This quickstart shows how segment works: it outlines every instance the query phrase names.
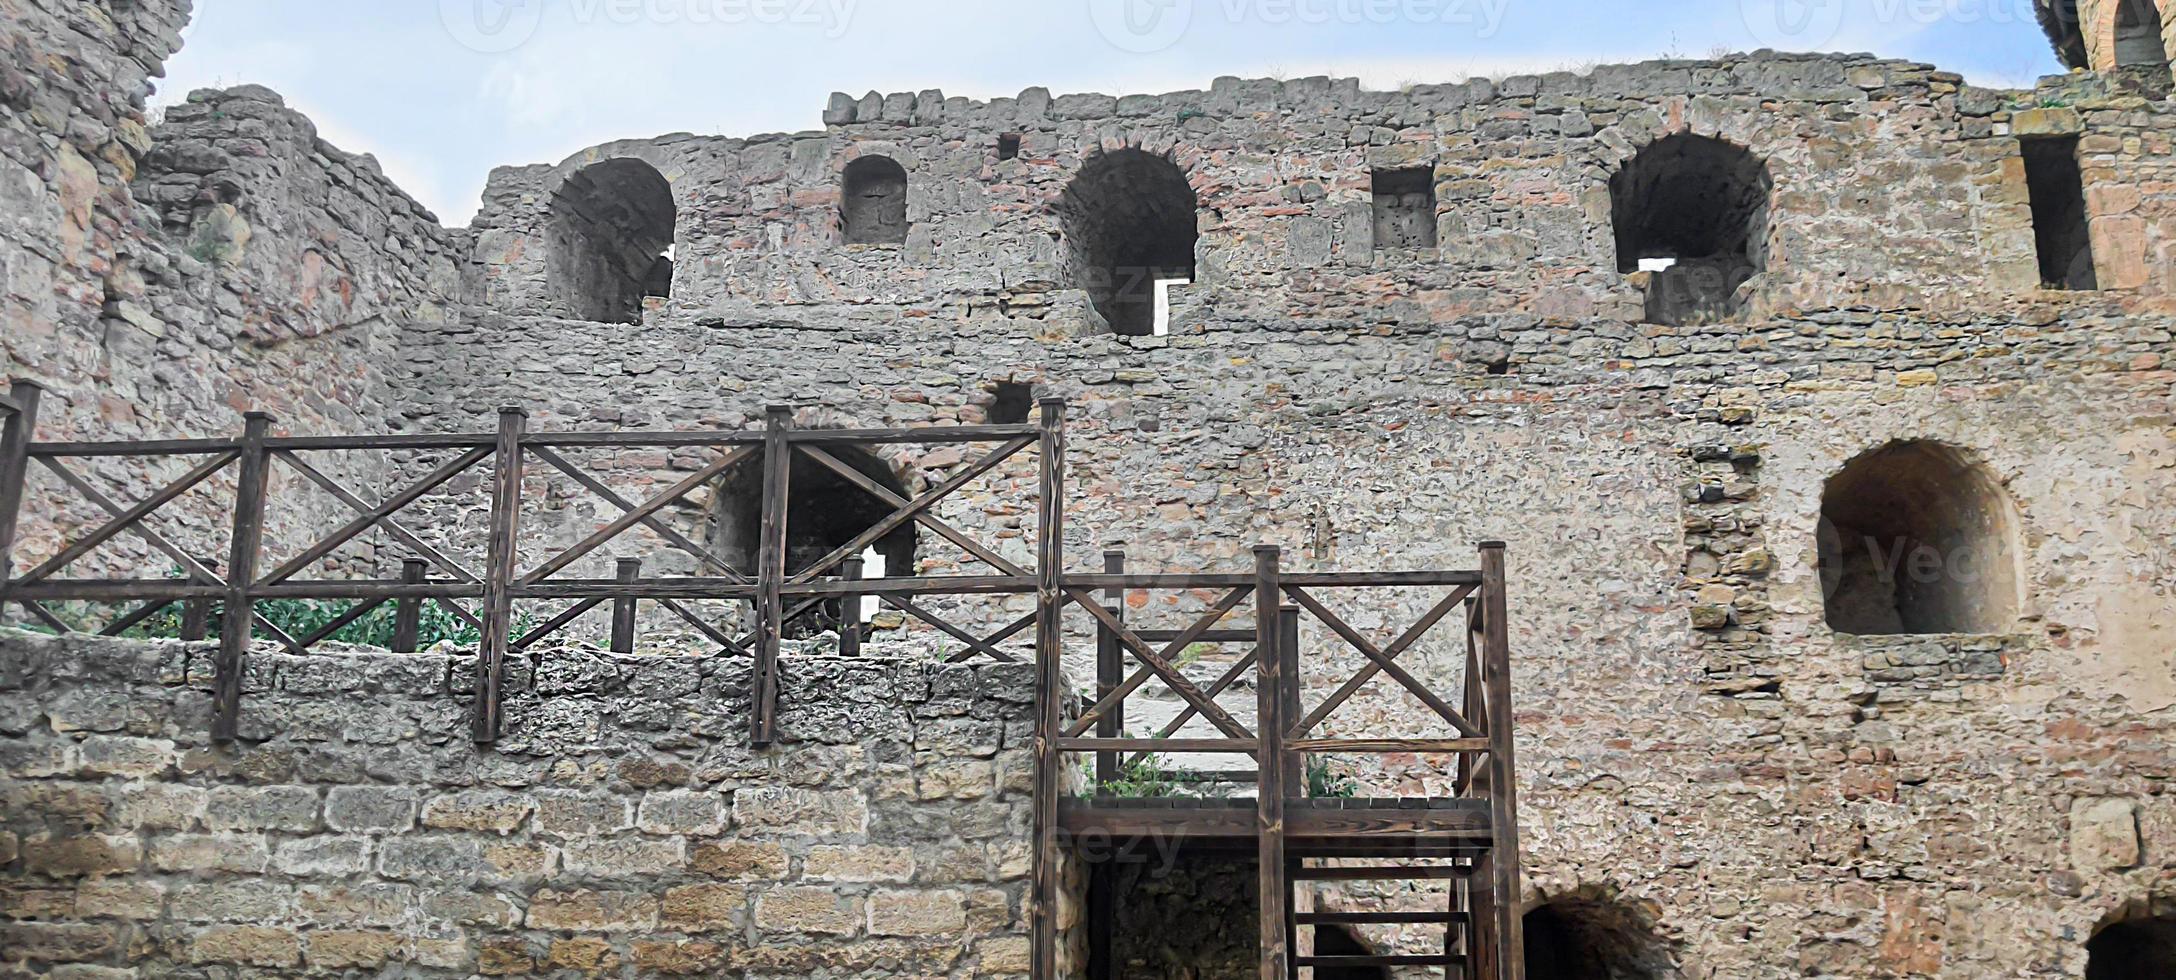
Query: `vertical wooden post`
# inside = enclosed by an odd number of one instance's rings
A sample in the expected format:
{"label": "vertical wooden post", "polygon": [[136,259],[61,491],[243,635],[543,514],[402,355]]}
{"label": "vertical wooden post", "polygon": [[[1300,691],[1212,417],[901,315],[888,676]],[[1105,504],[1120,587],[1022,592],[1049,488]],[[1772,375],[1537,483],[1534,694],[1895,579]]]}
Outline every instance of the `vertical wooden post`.
{"label": "vertical wooden post", "polygon": [[[1115,980],[1117,974],[1114,956],[1117,901],[1116,887],[1117,869],[1113,860],[1104,860],[1090,867],[1088,928],[1089,932],[1089,980]],[[1099,620],[1097,624],[1096,668],[1096,701],[1108,696],[1124,681],[1124,654],[1115,632]],[[1107,751],[1095,753],[1095,792],[1120,777],[1120,753]],[[1101,738],[1116,738],[1124,736],[1124,710],[1122,702],[1097,719],[1096,735]],[[1125,589],[1114,587],[1105,590],[1106,609],[1119,620],[1125,619]],[[1103,553],[1104,572],[1121,575],[1125,568],[1125,552],[1111,548]]]}
{"label": "vertical wooden post", "polygon": [[[861,654],[863,593],[857,592],[847,592],[842,595],[839,632],[840,638],[840,655],[845,658],[858,658]],[[861,557],[845,559],[841,564],[841,574],[844,581],[851,583],[862,581],[865,564]]]}
{"label": "vertical wooden post", "polygon": [[512,589],[517,569],[518,522],[524,456],[521,444],[527,425],[527,411],[517,407],[501,408],[494,460],[494,476],[484,588],[483,633],[479,646],[472,737],[478,743],[494,743],[501,733],[505,660],[512,642]]}
{"label": "vertical wooden post", "polygon": [[[1294,605],[1280,608],[1278,653],[1280,660],[1282,717],[1289,723],[1304,716],[1301,703],[1303,680],[1299,664],[1299,634],[1301,610]],[[1309,796],[1305,774],[1306,756],[1288,751],[1285,755],[1285,784],[1292,799]]]}
{"label": "vertical wooden post", "polygon": [[1487,887],[1492,891],[1493,935],[1498,974],[1505,980],[1522,980],[1524,966],[1522,924],[1519,912],[1521,867],[1517,821],[1516,786],[1508,638],[1505,544],[1499,540],[1481,543],[1483,639],[1482,669],[1486,685],[1489,788],[1493,839],[1488,862],[1492,875]]}
{"label": "vertical wooden post", "polygon": [[1288,980],[1292,963],[1288,915],[1291,900],[1285,844],[1285,805],[1291,789],[1286,785],[1288,762],[1284,748],[1284,659],[1280,651],[1282,627],[1279,548],[1265,544],[1255,548],[1258,780],[1257,820],[1260,936],[1261,936],[1260,980]]}
{"label": "vertical wooden post", "polygon": [[1058,811],[1063,762],[1057,740],[1063,729],[1062,681],[1063,537],[1064,421],[1066,405],[1062,398],[1046,398],[1040,401],[1040,466],[1037,545],[1037,602],[1036,640],[1037,662],[1035,745],[1037,754],[1035,777],[1033,827],[1035,843],[1030,914],[1032,933],[1030,975],[1037,978],[1058,977],[1057,913],[1060,865]]}
{"label": "vertical wooden post", "polygon": [[264,445],[274,418],[265,412],[247,412],[238,461],[234,518],[232,526],[220,644],[214,670],[213,740],[226,743],[237,738],[244,659],[254,630],[253,602],[250,593],[261,552],[270,460]]}
{"label": "vertical wooden post", "polygon": [[[403,596],[395,600],[392,653],[414,654],[420,645],[422,598],[415,596]],[[409,586],[423,585],[427,581],[428,565],[422,558],[403,559],[401,582]]]}
{"label": "vertical wooden post", "polygon": [[792,409],[786,405],[767,407],[757,597],[758,636],[752,672],[751,744],[760,748],[774,743],[776,735],[777,665],[784,625],[782,590],[785,579],[792,447],[788,438]]}
{"label": "vertical wooden post", "polygon": [[[639,600],[631,594],[613,599],[610,648],[614,654],[629,655],[634,653],[638,605]],[[641,577],[642,560],[634,558],[621,558],[616,563],[616,579],[620,584],[629,585],[639,582]]]}
{"label": "vertical wooden post", "polygon": [[[1096,668],[1096,699],[1099,703],[1124,682],[1124,652],[1115,632],[1099,620],[1097,624]],[[1100,738],[1118,738],[1124,735],[1124,709],[1122,703],[1097,719],[1096,735]],[[1119,763],[1121,753],[1106,751],[1095,754],[1095,773],[1099,786],[1120,778]],[[1106,609],[1122,621],[1124,617],[1124,589],[1112,587],[1105,591]],[[1125,566],[1125,552],[1112,549],[1104,552],[1104,572],[1111,574],[1123,574]]]}
{"label": "vertical wooden post", "polygon": [[34,436],[43,389],[34,382],[18,380],[9,387],[9,398],[17,408],[0,421],[0,616],[6,613],[8,584],[12,579],[12,548],[22,506],[29,461],[28,450]]}
{"label": "vertical wooden post", "polygon": [[[214,601],[209,598],[190,598],[182,601],[179,628],[179,639],[188,642],[200,642],[207,638]],[[215,572],[221,567],[217,558],[199,557],[197,562],[206,569]],[[190,584],[200,584],[185,573],[182,578]]]}

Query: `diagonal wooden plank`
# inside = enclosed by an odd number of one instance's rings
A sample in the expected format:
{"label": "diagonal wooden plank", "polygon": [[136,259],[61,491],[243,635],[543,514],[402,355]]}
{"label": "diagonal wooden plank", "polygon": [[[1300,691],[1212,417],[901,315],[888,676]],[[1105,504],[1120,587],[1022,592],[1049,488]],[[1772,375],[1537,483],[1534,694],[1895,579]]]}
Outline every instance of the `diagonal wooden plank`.
{"label": "diagonal wooden plank", "polygon": [[1017,658],[998,649],[990,643],[954,625],[903,596],[881,595],[880,600],[920,619],[944,633],[969,644],[971,652],[980,652],[1002,662],[1016,662]]}
{"label": "diagonal wooden plank", "polygon": [[226,451],[215,455],[160,491],[129,509],[121,516],[95,530],[35,568],[14,580],[14,585],[25,585],[42,580],[71,563],[144,517],[192,489],[240,456],[239,451]]}
{"label": "diagonal wooden plank", "polygon": [[697,629],[710,639],[736,655],[747,656],[751,653],[742,643],[727,635],[699,617],[678,602],[668,598],[659,598],[652,601],[672,612]]}
{"label": "diagonal wooden plank", "polygon": [[[220,585],[224,581],[197,560],[145,525],[146,516],[129,523],[127,529],[175,561],[192,579],[201,584]],[[116,519],[123,515],[124,509],[114,501],[52,457],[39,457],[39,461],[72,488]]]}
{"label": "diagonal wooden plank", "polygon": [[404,508],[493,453],[493,447],[474,447],[442,465],[421,479],[313,545],[257,582],[254,587],[276,584],[290,578],[339,548],[387,516]]}
{"label": "diagonal wooden plank", "polygon": [[[1002,642],[1036,624],[1039,614],[1032,611],[985,638],[983,642],[992,646]],[[975,651],[970,650],[948,657],[946,663],[959,663],[972,658]]]}
{"label": "diagonal wooden plank", "polygon": [[1377,673],[1388,673],[1463,735],[1478,738],[1482,733],[1459,713],[1394,662],[1394,658],[1406,651],[1439,621],[1461,605],[1474,587],[1462,586],[1448,594],[1387,648],[1378,648],[1303,589],[1296,586],[1286,586],[1284,592],[1316,617],[1372,662],[1305,718],[1287,737],[1303,737]]}
{"label": "diagonal wooden plank", "polygon": [[389,600],[383,597],[356,603],[343,614],[296,641],[301,648],[306,649],[315,645],[339,630],[359,620]]}
{"label": "diagonal wooden plank", "polygon": [[[381,516],[376,523],[415,552],[461,582],[478,582],[479,578],[421,539],[389,516]],[[274,450],[272,455],[360,514],[372,514],[374,508],[300,457],[297,453],[287,450]]]}
{"label": "diagonal wooden plank", "polygon": [[[1256,737],[1220,706],[1206,697],[1197,686],[1163,656],[1158,654],[1099,603],[1090,592],[1076,588],[1068,588],[1063,591],[1070,601],[1081,606],[1110,629],[1120,642],[1128,647],[1176,693],[1189,703],[1199,708],[1202,715],[1229,737],[1251,741]],[[1237,590],[1243,594],[1252,592],[1251,586]]]}
{"label": "diagonal wooden plank", "polygon": [[[636,505],[590,474],[575,466],[558,453],[544,446],[530,446],[528,451],[576,481],[587,489],[626,512],[636,510]],[[641,523],[675,548],[721,572],[723,577],[734,580],[739,584],[748,584],[749,580],[738,570],[733,568],[718,557],[654,517],[645,517]]]}
{"label": "diagonal wooden plank", "polygon": [[600,597],[592,597],[576,604],[513,642],[510,649],[517,651],[522,651],[555,633],[583,615],[607,601]]}
{"label": "diagonal wooden plank", "polygon": [[[1162,657],[1167,659],[1178,655],[1221,620],[1252,592],[1250,587],[1238,587],[1230,591],[1192,624],[1175,637],[1163,650]],[[1143,667],[1106,694],[1069,727],[1065,733],[1066,737],[1081,737],[1103,716],[1123,704],[1124,700],[1145,683],[1155,673],[1148,667]]]}
{"label": "diagonal wooden plank", "polygon": [[[914,520],[994,568],[1008,575],[1026,577],[1032,574],[1004,558],[967,535],[925,511],[918,511],[911,514]],[[865,491],[896,508],[910,506],[911,502],[838,459],[818,446],[802,445],[796,448]]]}
{"label": "diagonal wooden plank", "polygon": [[790,581],[797,584],[813,581],[838,562],[862,552],[900,526],[1006,460],[1037,440],[1033,437],[1024,437],[1007,443],[992,451],[974,464],[920,495],[793,577]]}
{"label": "diagonal wooden plank", "polygon": [[[1212,701],[1227,689],[1255,663],[1259,650],[1253,648],[1204,691]],[[1151,737],[1158,739],[1167,739],[1172,737],[1199,712],[1189,705]],[[1139,764],[1149,754],[1144,752],[1135,755],[1128,760],[1129,765]]]}
{"label": "diagonal wooden plank", "polygon": [[572,564],[625,531],[746,459],[761,453],[761,446],[743,446],[721,456],[640,506],[636,507],[583,540],[519,579],[519,585],[532,585]]}

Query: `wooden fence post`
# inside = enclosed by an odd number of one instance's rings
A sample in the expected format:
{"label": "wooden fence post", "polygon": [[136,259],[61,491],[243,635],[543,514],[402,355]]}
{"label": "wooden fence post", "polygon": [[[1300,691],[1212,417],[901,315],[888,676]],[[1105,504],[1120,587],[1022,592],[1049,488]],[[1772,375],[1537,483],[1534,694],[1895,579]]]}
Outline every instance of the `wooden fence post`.
{"label": "wooden fence post", "polygon": [[[392,653],[411,654],[416,652],[420,644],[422,598],[414,596],[403,596],[395,600],[394,629]],[[426,584],[429,564],[421,558],[409,558],[402,561],[402,584],[412,586]]]}
{"label": "wooden fence post", "polygon": [[[1125,678],[1124,652],[1114,631],[1099,619],[1097,624],[1096,671],[1096,702],[1100,703],[1122,684]],[[1122,702],[1097,719],[1096,735],[1100,738],[1120,738],[1124,732],[1124,707]],[[1105,751],[1096,753],[1095,770],[1099,786],[1120,779],[1120,752]],[[1124,617],[1124,589],[1113,587],[1105,590],[1106,608],[1122,621]],[[1109,574],[1124,574],[1125,552],[1113,549],[1104,551],[1104,571]]]}
{"label": "wooden fence post", "polygon": [[[847,592],[842,595],[839,631],[840,639],[840,655],[845,658],[858,658],[861,652],[862,634],[861,626],[863,594],[859,592]],[[842,580],[851,583],[861,581],[865,570],[864,560],[858,557],[844,560],[841,564]]]}
{"label": "wooden fence post", "polygon": [[[1090,867],[1088,925],[1089,933],[1089,980],[1115,980],[1117,974],[1114,958],[1117,907],[1116,868],[1112,859],[1103,860]],[[1097,626],[1095,702],[1100,703],[1124,682],[1124,652],[1117,637],[1108,625],[1099,620]],[[1120,778],[1120,752],[1104,751],[1095,754],[1095,793],[1100,793],[1105,785]],[[1100,738],[1116,738],[1124,736],[1124,707],[1122,701],[1096,720],[1096,735]],[[1106,607],[1116,619],[1125,620],[1124,588],[1111,587],[1105,590]],[[1102,554],[1105,573],[1123,574],[1125,566],[1125,552],[1112,548]]]}
{"label": "wooden fence post", "polygon": [[[1280,660],[1282,717],[1288,725],[1305,716],[1302,702],[1303,678],[1299,663],[1299,634],[1302,610],[1295,606],[1282,606],[1279,613],[1278,653]],[[1301,798],[1309,795],[1305,774],[1306,756],[1288,751],[1285,755],[1284,780],[1290,798]]]}
{"label": "wooden fence post", "polygon": [[246,653],[254,631],[254,604],[250,595],[261,553],[269,476],[269,457],[264,445],[274,420],[267,412],[247,412],[237,465],[236,498],[222,614],[221,638],[214,669],[213,740],[227,743],[237,738],[242,681]]}
{"label": "wooden fence post", "polygon": [[1058,811],[1063,762],[1057,739],[1063,730],[1062,649],[1064,495],[1063,490],[1065,400],[1047,397],[1040,402],[1040,463],[1037,541],[1036,700],[1035,744],[1037,753],[1034,790],[1032,888],[1029,905],[1032,932],[1030,975],[1037,978],[1058,977],[1057,913],[1060,867]]}
{"label": "wooden fence post", "polygon": [[781,590],[785,581],[792,447],[788,435],[793,410],[787,406],[769,406],[766,411],[766,421],[757,600],[758,634],[751,681],[751,742],[756,748],[771,745],[776,739],[777,663],[784,626]]}
{"label": "wooden fence post", "polygon": [[1524,969],[1522,922],[1519,912],[1521,877],[1516,799],[1516,775],[1509,665],[1505,542],[1489,541],[1481,543],[1483,640],[1482,661],[1488,716],[1486,733],[1491,745],[1486,764],[1490,775],[1491,824],[1494,836],[1488,862],[1492,876],[1487,885],[1493,892],[1494,936],[1498,969],[1504,980],[1522,980]]}
{"label": "wooden fence post", "polygon": [[1285,850],[1285,802],[1291,791],[1286,783],[1288,761],[1284,749],[1284,658],[1280,652],[1283,623],[1280,580],[1280,549],[1271,545],[1256,546],[1256,595],[1258,787],[1257,816],[1261,980],[1289,980],[1291,947],[1289,932],[1290,882]]}
{"label": "wooden fence post", "polygon": [[[614,654],[627,655],[634,653],[639,599],[631,595],[615,598],[613,604],[610,649]],[[642,560],[634,558],[622,558],[617,561],[617,581],[623,584],[639,583],[641,576]]]}
{"label": "wooden fence post", "polygon": [[524,456],[521,444],[527,425],[527,411],[515,406],[500,409],[494,463],[494,475],[484,588],[483,633],[479,646],[472,737],[478,743],[496,742],[502,729],[504,663],[512,642],[512,589],[517,571],[518,522]]}
{"label": "wooden fence post", "polygon": [[42,388],[34,382],[19,380],[10,385],[8,395],[15,408],[0,420],[0,617],[4,617],[8,602],[6,595],[12,576],[12,549],[23,500],[29,460],[28,449],[34,437]]}

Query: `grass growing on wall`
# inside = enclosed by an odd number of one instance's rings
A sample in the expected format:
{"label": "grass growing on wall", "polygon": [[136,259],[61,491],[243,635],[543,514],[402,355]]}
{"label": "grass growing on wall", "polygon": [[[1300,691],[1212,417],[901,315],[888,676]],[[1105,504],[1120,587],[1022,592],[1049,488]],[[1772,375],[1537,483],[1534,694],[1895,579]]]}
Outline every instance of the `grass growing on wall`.
{"label": "grass growing on wall", "polygon": [[[357,603],[343,600],[269,599],[255,602],[256,612],[293,638],[302,639],[352,610]],[[433,601],[419,606],[418,648],[423,649],[446,641],[458,646],[476,646],[482,638],[476,629]],[[392,647],[396,616],[394,603],[385,603],[325,638],[330,642],[386,648]],[[47,609],[74,631],[96,634],[115,618],[111,610],[82,603],[50,604]],[[126,638],[152,640],[180,639],[182,605],[176,601],[120,635]],[[221,629],[222,609],[214,604],[208,621],[207,636],[216,637]],[[39,622],[24,622],[19,628],[50,634],[59,632]],[[532,617],[521,615],[514,631],[517,636],[528,631]],[[274,638],[260,623],[253,632],[258,639]]]}

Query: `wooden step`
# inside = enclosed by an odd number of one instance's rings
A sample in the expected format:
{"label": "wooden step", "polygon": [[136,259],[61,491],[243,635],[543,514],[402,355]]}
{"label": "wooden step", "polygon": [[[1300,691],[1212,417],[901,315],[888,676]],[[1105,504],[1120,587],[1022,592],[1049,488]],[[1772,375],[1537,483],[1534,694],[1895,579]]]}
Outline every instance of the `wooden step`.
{"label": "wooden step", "polygon": [[1469,877],[1475,873],[1474,867],[1426,866],[1356,866],[1334,867],[1302,867],[1293,869],[1290,876],[1294,880],[1339,881],[1372,880],[1439,880]]}
{"label": "wooden step", "polygon": [[1293,959],[1294,965],[1301,967],[1437,966],[1458,966],[1466,962],[1462,954],[1419,954],[1415,955],[1358,955],[1300,956]]}
{"label": "wooden step", "polygon": [[1448,924],[1465,922],[1469,914],[1463,911],[1426,911],[1348,912],[1325,912],[1297,913],[1295,919],[1299,925],[1368,925],[1391,924]]}

